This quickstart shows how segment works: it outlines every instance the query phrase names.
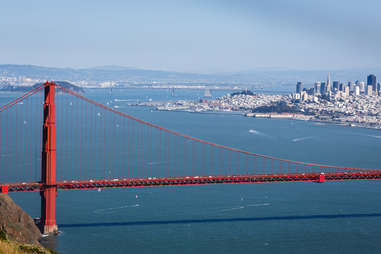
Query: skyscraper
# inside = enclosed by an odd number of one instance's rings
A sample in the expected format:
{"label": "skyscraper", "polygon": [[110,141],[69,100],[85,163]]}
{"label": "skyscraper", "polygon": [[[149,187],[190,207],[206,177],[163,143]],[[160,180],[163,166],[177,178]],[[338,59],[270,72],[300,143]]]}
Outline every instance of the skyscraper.
{"label": "skyscraper", "polygon": [[351,81],[349,81],[348,84],[349,91],[353,91],[354,89],[354,83]]}
{"label": "skyscraper", "polygon": [[324,82],[322,82],[320,87],[320,91],[321,95],[325,95],[327,90],[326,89],[326,83]]}
{"label": "skyscraper", "polygon": [[373,90],[371,85],[368,85],[366,91],[366,95],[372,95],[372,90]]}
{"label": "skyscraper", "polygon": [[331,82],[330,73],[328,73],[326,87],[326,91],[329,92],[332,90],[331,87]]}
{"label": "skyscraper", "polygon": [[338,91],[339,87],[339,81],[333,81],[333,88],[332,86],[333,90],[334,91]]}
{"label": "skyscraper", "polygon": [[316,82],[314,86],[314,94],[317,94],[315,95],[320,94],[320,90],[321,84],[320,82]]}
{"label": "skyscraper", "polygon": [[298,81],[300,82],[297,82],[296,89],[296,93],[300,93],[299,94],[301,93],[303,88],[302,87],[302,82]]}
{"label": "skyscraper", "polygon": [[340,83],[339,87],[339,91],[344,91],[345,84],[344,83]]}
{"label": "skyscraper", "polygon": [[360,86],[356,85],[355,88],[354,93],[356,96],[360,95]]}
{"label": "skyscraper", "polygon": [[377,86],[376,76],[374,74],[370,74],[367,78],[367,84],[368,86],[372,86],[373,91],[376,91],[377,89],[376,84]]}

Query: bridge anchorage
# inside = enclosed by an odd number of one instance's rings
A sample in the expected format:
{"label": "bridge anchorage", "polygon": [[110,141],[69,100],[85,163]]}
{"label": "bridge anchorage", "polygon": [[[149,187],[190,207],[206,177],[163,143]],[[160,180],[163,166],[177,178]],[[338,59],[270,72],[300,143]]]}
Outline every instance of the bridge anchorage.
{"label": "bridge anchorage", "polygon": [[[61,85],[57,82],[45,82],[0,108],[0,193],[40,191],[41,200],[41,214],[40,229],[43,234],[53,234],[57,232],[56,215],[56,198],[59,190],[71,190],[149,187],[195,185],[287,182],[317,182],[355,180],[372,180],[381,179],[381,169],[352,168],[294,161],[254,153],[214,143],[161,127],[117,110],[115,106],[101,104]],[[44,90],[44,96],[35,95]],[[37,123],[35,129],[30,122]],[[43,103],[43,115],[40,111]]]}

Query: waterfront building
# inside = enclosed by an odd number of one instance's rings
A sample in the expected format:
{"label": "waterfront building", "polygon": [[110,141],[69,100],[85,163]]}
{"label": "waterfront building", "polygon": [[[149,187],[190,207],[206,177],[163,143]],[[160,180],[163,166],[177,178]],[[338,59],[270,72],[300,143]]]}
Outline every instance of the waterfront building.
{"label": "waterfront building", "polygon": [[296,93],[300,94],[301,93],[303,89],[302,84],[303,83],[299,81],[298,83],[297,81],[296,89]]}
{"label": "waterfront building", "polygon": [[377,84],[376,77],[374,74],[370,74],[367,78],[367,84],[368,86],[372,86],[373,91],[376,91],[376,87],[377,89],[376,84]]}

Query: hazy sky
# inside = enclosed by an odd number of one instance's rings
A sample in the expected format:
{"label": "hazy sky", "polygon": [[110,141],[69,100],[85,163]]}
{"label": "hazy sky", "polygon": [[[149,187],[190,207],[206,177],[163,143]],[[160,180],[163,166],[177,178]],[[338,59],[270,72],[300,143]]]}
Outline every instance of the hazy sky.
{"label": "hazy sky", "polygon": [[141,68],[193,72],[230,72],[252,70],[258,68],[315,69],[335,69],[381,67],[381,1],[377,0],[203,0],[196,1],[166,0],[139,1],[113,0],[69,0],[61,1],[20,0],[4,1],[0,4],[0,63],[29,64],[63,67],[87,67],[107,65],[118,65]]}

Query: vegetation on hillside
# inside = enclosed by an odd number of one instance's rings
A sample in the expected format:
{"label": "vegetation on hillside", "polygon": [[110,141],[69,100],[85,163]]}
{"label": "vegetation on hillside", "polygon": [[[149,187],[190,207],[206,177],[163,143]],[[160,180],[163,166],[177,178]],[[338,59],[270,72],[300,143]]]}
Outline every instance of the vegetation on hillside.
{"label": "vegetation on hillside", "polygon": [[39,246],[28,244],[23,244],[13,241],[8,240],[8,239],[4,231],[0,230],[0,254],[58,254],[58,253],[52,250],[45,249]]}

